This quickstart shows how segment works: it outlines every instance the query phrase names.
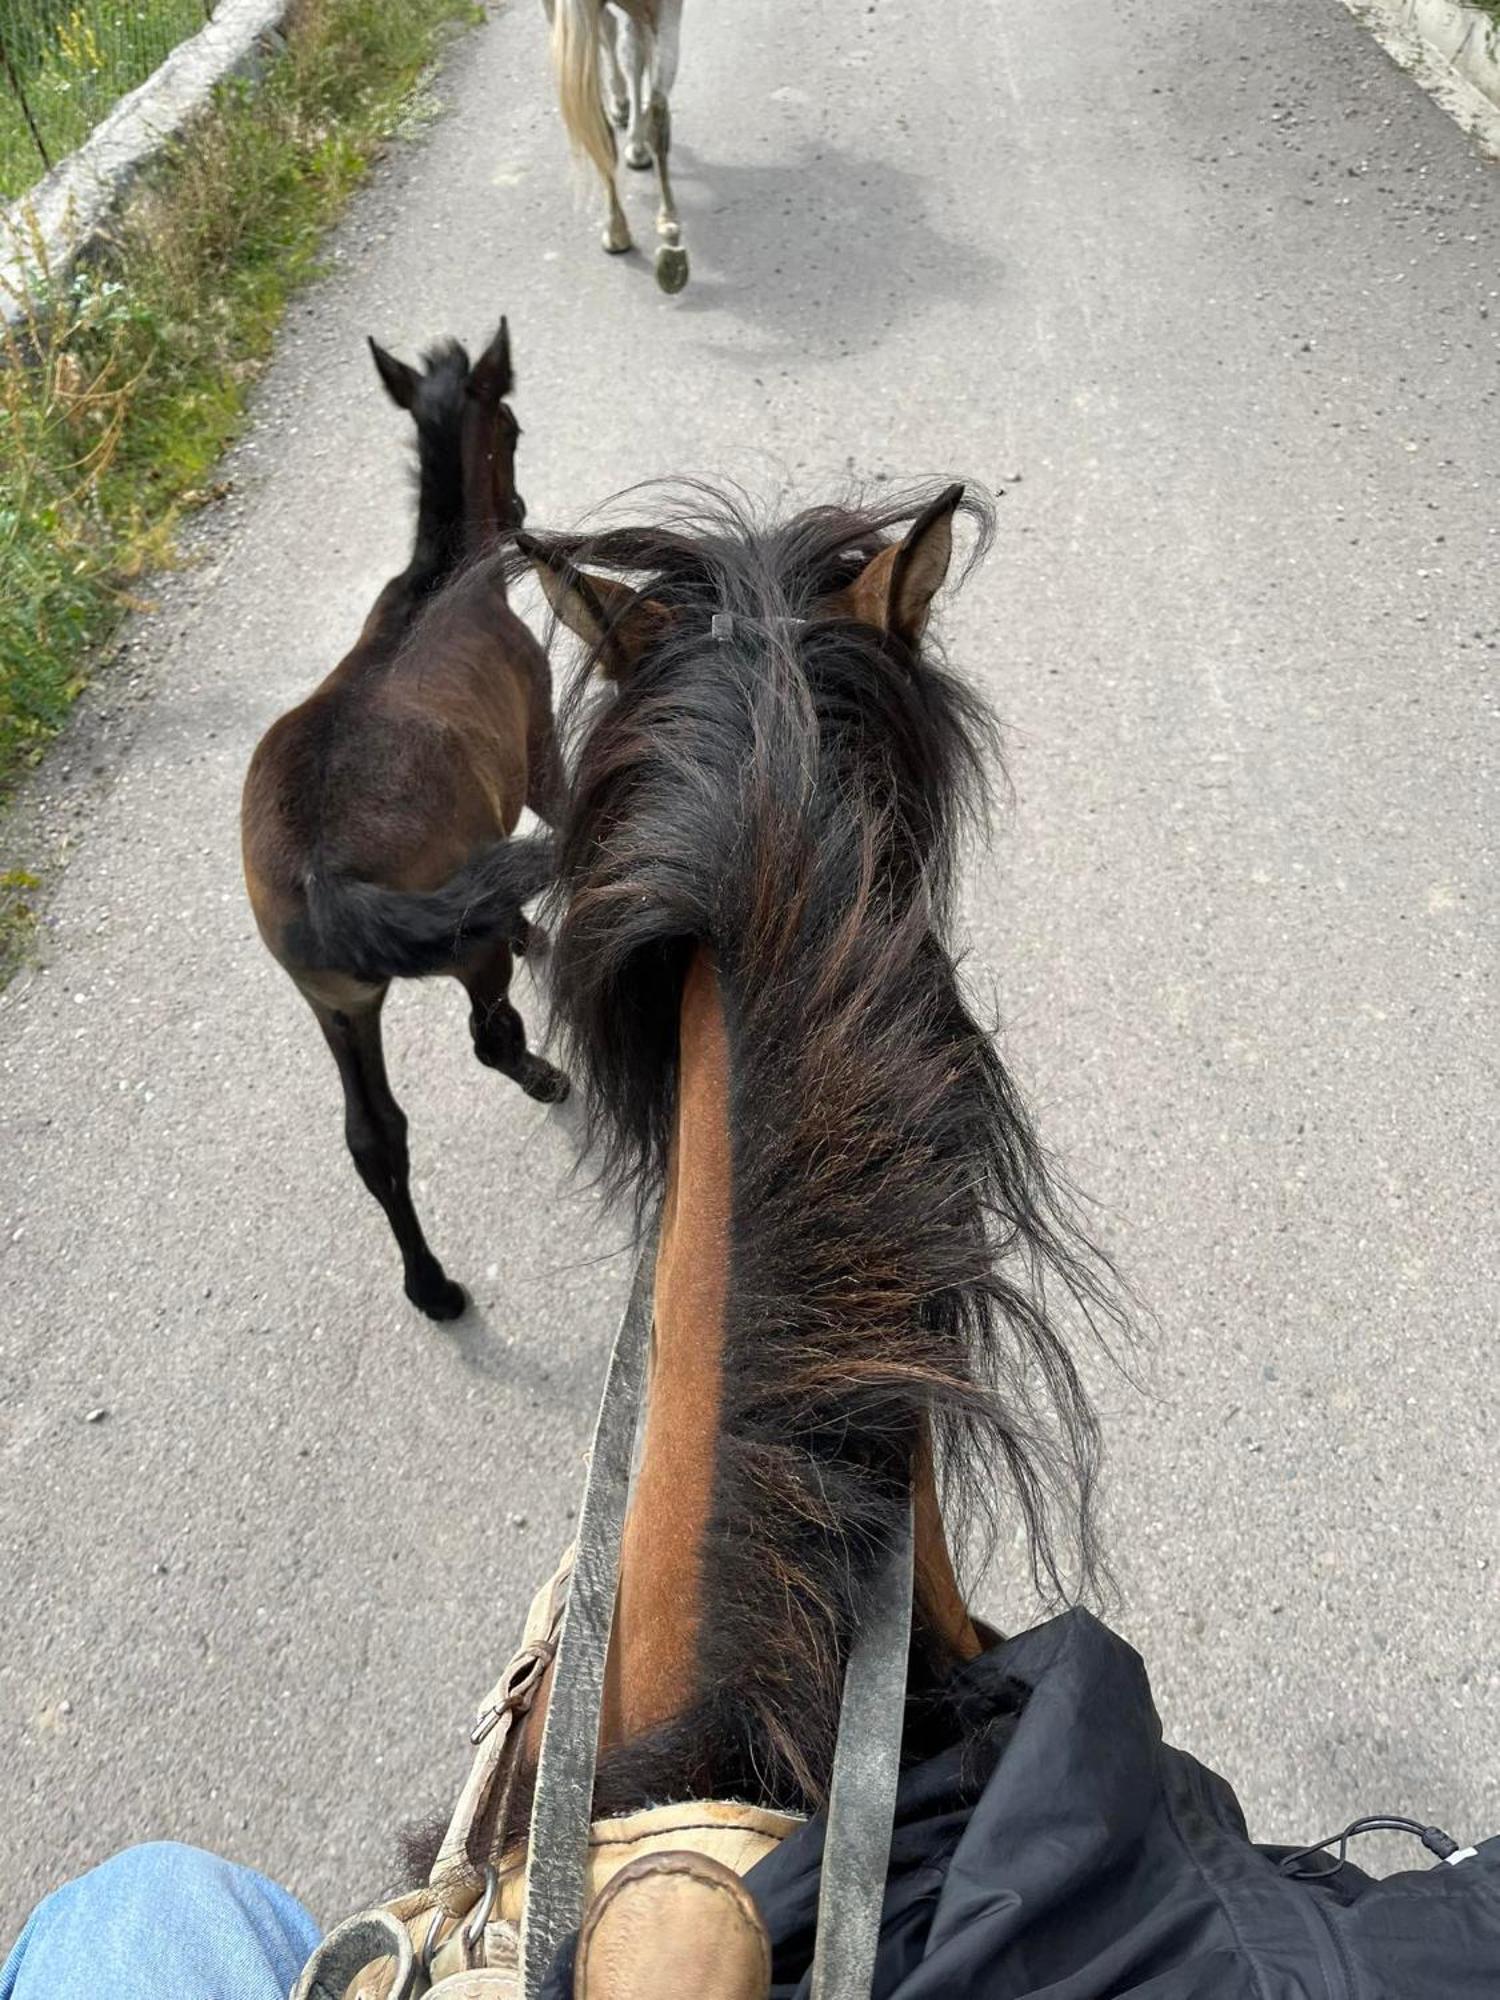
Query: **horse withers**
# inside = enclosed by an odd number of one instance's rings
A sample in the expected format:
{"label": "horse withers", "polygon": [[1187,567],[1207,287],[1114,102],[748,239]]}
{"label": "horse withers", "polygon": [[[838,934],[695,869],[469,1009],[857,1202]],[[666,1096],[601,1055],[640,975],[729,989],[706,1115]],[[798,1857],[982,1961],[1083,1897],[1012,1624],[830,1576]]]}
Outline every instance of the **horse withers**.
{"label": "horse withers", "polygon": [[550,672],[544,651],[509,606],[499,541],[525,518],[513,470],[519,427],[506,399],[514,383],[505,321],[474,365],[456,342],[434,348],[416,369],[370,343],[386,392],[416,423],[419,491],[415,540],[409,565],[382,589],[356,644],[308,699],[273,723],[253,755],[242,798],[243,867],[261,937],[310,1005],[336,1062],[344,1093],[346,1142],[360,1176],[385,1211],[403,1258],[406,1297],[433,1319],[454,1319],[468,1302],[427,1244],[410,1194],[407,1122],[386,1078],[380,1015],[392,979],[451,974],[468,990],[475,1055],[543,1103],[566,1095],[567,1077],[528,1049],[522,1019],[508,998],[514,957],[533,940],[522,906],[548,883],[554,866],[551,836],[510,839],[524,806],[550,827],[561,811],[565,783],[553,725]]}
{"label": "horse withers", "polygon": [[614,128],[624,129],[626,164],[641,172],[655,166],[661,196],[656,228],[660,239],[654,266],[658,284],[667,294],[679,292],[688,281],[689,265],[670,177],[671,119],[669,100],[677,72],[682,0],[544,0],[551,36],[551,50],[564,126],[576,153],[597,168],[606,192],[606,217],[602,240],[606,252],[619,255],[633,248],[630,230],[616,187],[617,147]]}

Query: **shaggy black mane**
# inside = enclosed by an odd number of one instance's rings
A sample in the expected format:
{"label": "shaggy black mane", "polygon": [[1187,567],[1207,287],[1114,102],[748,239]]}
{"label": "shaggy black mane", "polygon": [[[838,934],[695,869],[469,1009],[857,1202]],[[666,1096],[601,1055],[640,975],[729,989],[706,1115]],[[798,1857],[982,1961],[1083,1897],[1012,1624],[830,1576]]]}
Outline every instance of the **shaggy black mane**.
{"label": "shaggy black mane", "polygon": [[[920,656],[852,619],[815,616],[929,499],[911,495],[874,512],[823,507],[762,527],[741,503],[694,488],[667,524],[537,540],[552,562],[620,574],[675,616],[620,685],[593,695],[586,661],[566,702],[578,769],[555,893],[554,1001],[608,1185],[644,1205],[662,1191],[673,1111],[682,980],[695,947],[712,949],[728,1023],[734,1188],[725,1396],[703,1611],[702,1686],[682,1719],[602,1773],[600,1804],[629,1805],[644,1796],[739,1795],[802,1809],[822,1802],[831,1762],[844,1659],[864,1580],[891,1534],[923,1438],[935,1437],[957,1544],[974,1513],[1015,1496],[1040,1578],[1061,1589],[1068,1541],[1092,1576],[1097,1427],[1053,1307],[1068,1296],[1090,1322],[1115,1315],[1107,1267],[1075,1229],[998,1052],[969,1010],[946,939],[957,842],[966,818],[984,815],[996,731],[981,700],[925,646]],[[919,1606],[913,1690],[918,1700],[951,1668]],[[966,502],[983,548],[990,518]],[[729,638],[709,635],[718,612],[734,619]]]}
{"label": "shaggy black mane", "polygon": [[422,352],[423,373],[410,409],[416,428],[418,515],[416,544],[405,581],[415,593],[430,594],[452,575],[463,558],[465,542],[465,503],[462,440],[470,359],[465,346],[450,339]]}

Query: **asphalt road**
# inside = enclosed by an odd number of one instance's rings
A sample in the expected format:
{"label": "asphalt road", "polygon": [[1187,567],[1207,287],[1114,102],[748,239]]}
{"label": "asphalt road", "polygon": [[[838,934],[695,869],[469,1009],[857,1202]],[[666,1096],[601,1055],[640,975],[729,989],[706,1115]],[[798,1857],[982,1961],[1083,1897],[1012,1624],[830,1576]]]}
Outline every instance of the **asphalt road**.
{"label": "asphalt road", "polygon": [[[1500,182],[1335,0],[1012,0],[1002,9],[926,0],[761,4],[687,10],[675,156],[695,280],[667,303],[641,260],[607,261],[572,201],[535,7],[513,6],[460,43],[440,80],[441,120],[385,161],[338,236],[332,272],[295,310],[230,473],[236,489],[43,782],[41,813],[74,837],[45,957],[0,1000],[4,1316],[0,1419],[5,1621],[0,1648],[0,1919],[9,1934],[37,1893],[125,1842],[174,1835],[265,1867],[331,1920],[391,1881],[394,1825],[457,1789],[467,1720],[570,1528],[568,1516],[625,1262],[570,1168],[569,1133],[472,1060],[456,988],[403,989],[389,1035],[434,1241],[479,1303],[454,1332],[406,1309],[383,1224],[343,1156],[335,1077],[310,1019],[255,937],[237,873],[237,792],[253,741],[337,657],[406,547],[404,421],[382,400],[361,343],[367,330],[398,350],[512,317],[532,521],[562,524],[634,480],[703,471],[815,501],[854,479],[968,474],[1003,490],[997,551],[948,616],[954,657],[980,676],[1008,721],[1014,802],[965,896],[973,961],[1054,1148],[1101,1204],[1101,1229],[1156,1321],[1142,1387],[1099,1374],[1111,1448],[1108,1529],[1122,1584],[1115,1620],[1147,1654],[1169,1734],[1233,1777],[1258,1835],[1307,1838],[1368,1809],[1408,1809],[1468,1837],[1500,1828],[1496,1310],[1495,756]],[[985,1600],[1005,1620],[1036,1615],[1017,1567],[1000,1563]]]}

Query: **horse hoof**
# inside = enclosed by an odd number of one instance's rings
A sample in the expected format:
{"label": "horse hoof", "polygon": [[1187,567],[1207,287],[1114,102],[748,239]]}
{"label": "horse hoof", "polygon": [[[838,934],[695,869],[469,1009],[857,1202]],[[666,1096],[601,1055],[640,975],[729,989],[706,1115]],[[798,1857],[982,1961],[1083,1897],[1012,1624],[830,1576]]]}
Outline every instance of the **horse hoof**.
{"label": "horse hoof", "polygon": [[609,227],[603,233],[601,239],[603,249],[610,255],[620,255],[628,252],[634,247],[627,229],[622,235]]}
{"label": "horse hoof", "polygon": [[440,1323],[458,1319],[469,1307],[469,1296],[462,1285],[444,1278],[439,1285],[424,1292],[411,1300],[428,1317]]}
{"label": "horse hoof", "polygon": [[687,283],[690,269],[688,254],[680,244],[663,244],[656,253],[655,264],[656,283],[663,292],[670,295],[681,291]]}
{"label": "horse hoof", "polygon": [[522,1088],[529,1097],[540,1103],[561,1103],[567,1099],[571,1086],[568,1076],[548,1063],[538,1060],[522,1079]]}
{"label": "horse hoof", "polygon": [[636,171],[647,171],[653,164],[653,156],[649,147],[640,141],[634,141],[626,147],[624,156],[627,166]]}

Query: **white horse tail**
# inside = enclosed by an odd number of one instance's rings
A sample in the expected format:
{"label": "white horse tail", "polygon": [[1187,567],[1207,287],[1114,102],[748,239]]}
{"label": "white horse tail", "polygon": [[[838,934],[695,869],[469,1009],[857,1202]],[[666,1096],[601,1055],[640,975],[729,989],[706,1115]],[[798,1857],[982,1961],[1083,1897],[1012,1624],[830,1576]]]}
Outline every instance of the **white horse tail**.
{"label": "white horse tail", "polygon": [[612,180],[616,162],[615,143],[605,106],[600,73],[600,41],[605,0],[555,0],[551,45],[562,119],[575,151],[592,161],[607,182]]}

